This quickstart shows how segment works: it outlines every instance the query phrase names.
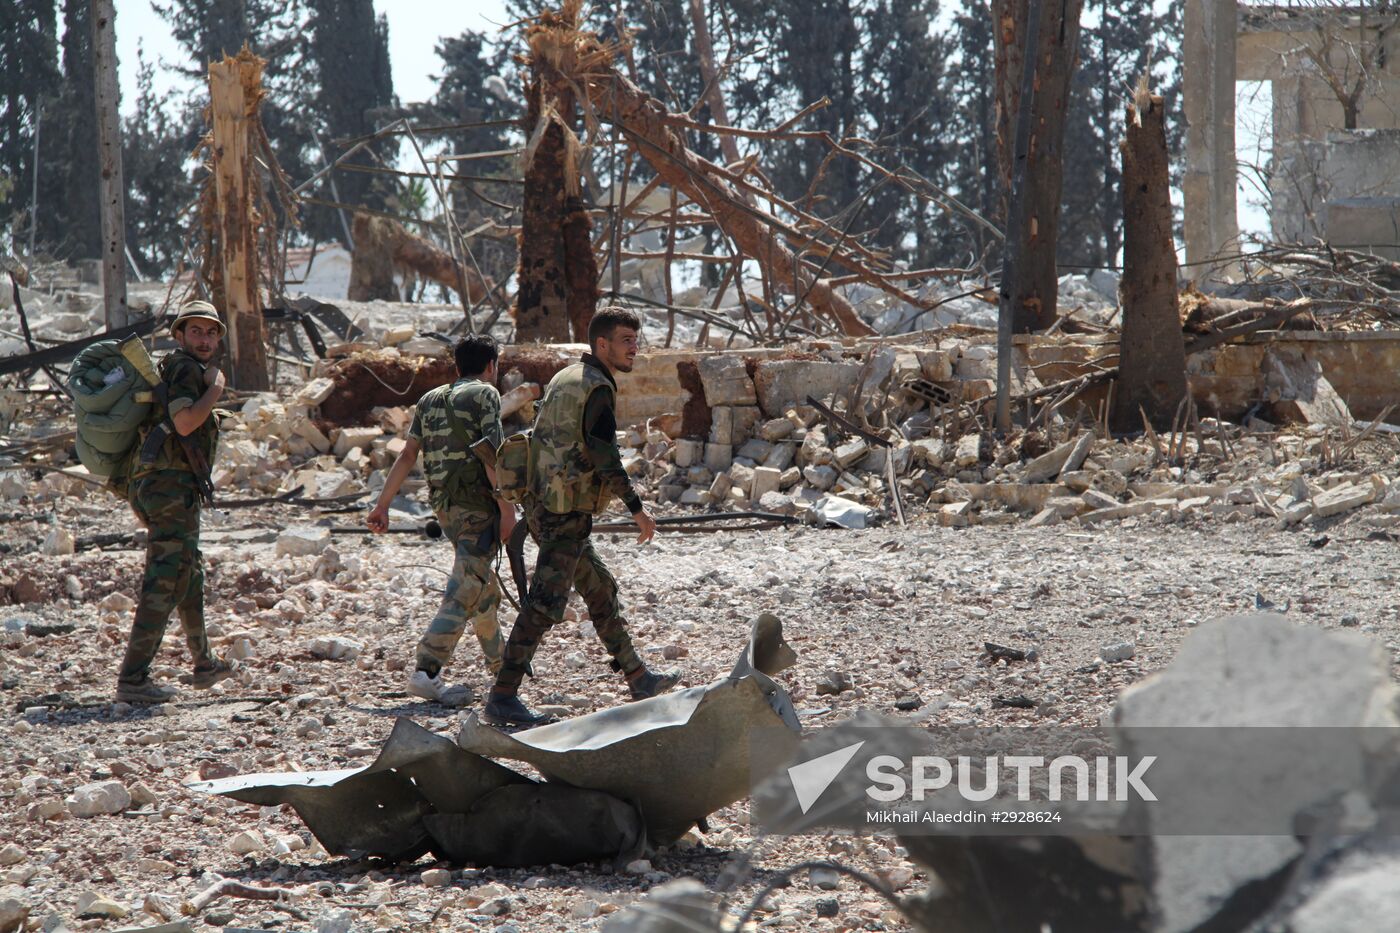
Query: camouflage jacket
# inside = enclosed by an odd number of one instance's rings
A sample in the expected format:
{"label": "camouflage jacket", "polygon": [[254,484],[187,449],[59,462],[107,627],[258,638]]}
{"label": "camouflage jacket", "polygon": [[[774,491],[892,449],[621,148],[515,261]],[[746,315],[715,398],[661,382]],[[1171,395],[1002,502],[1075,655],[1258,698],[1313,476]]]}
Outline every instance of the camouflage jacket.
{"label": "camouflage jacket", "polygon": [[532,437],[533,469],[530,494],[549,511],[559,514],[576,511],[600,514],[614,496],[621,498],[631,513],[643,508],[622,465],[616,441],[615,397],[616,383],[604,364],[591,354],[584,354],[582,360],[561,370],[550,382],[539,405]]}
{"label": "camouflage jacket", "polygon": [[[494,387],[480,380],[464,378],[428,391],[419,399],[408,435],[421,445],[424,471],[430,490],[430,505],[439,512],[449,505],[476,510],[493,509],[494,495],[483,465],[469,447],[485,437],[495,447],[499,447],[503,437],[500,414],[500,396]],[[455,431],[446,406],[451,403],[460,431]]]}
{"label": "camouflage jacket", "polygon": [[[168,415],[173,415],[194,405],[208,389],[203,379],[207,366],[181,348],[168,353],[158,364],[158,371],[168,390]],[[148,434],[165,416],[158,406],[153,406],[152,418],[142,430],[133,461],[131,476],[133,480],[154,472],[170,471],[194,472],[175,436],[168,436],[152,458],[142,459],[140,452]],[[217,415],[212,412],[204,422],[189,435],[196,449],[202,452],[207,463],[212,467],[216,451],[219,428]]]}

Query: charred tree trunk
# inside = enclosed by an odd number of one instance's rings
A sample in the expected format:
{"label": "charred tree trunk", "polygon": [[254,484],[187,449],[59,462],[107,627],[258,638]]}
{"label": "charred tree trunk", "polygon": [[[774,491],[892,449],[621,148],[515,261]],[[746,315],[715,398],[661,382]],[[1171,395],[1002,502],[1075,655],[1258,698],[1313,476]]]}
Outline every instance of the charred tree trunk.
{"label": "charred tree trunk", "polygon": [[1115,430],[1130,431],[1141,427],[1141,410],[1156,427],[1167,428],[1187,392],[1184,345],[1177,293],[1177,263],[1173,238],[1163,100],[1142,90],[1137,96],[1136,105],[1128,105],[1126,136],[1121,146],[1124,229],[1124,270],[1120,287],[1122,318],[1119,376],[1112,421]]}
{"label": "charred tree trunk", "polygon": [[[591,244],[592,222],[578,200],[578,144],[571,131],[577,109],[573,90],[551,73],[546,75],[538,56],[530,55],[529,83],[525,85],[526,126],[531,127],[533,148],[526,147],[524,215],[519,236],[518,290],[515,294],[515,338],[520,342],[567,343],[572,325],[575,339],[585,339],[598,297],[598,270]],[[578,28],[565,13],[558,14],[561,28]]]}
{"label": "charred tree trunk", "polygon": [[1057,283],[1056,246],[1063,176],[1063,144],[1071,79],[1076,61],[1079,20],[1084,0],[1045,3],[1042,10],[1038,47],[1028,56],[1027,43],[1036,41],[1027,35],[1028,0],[993,0],[998,151],[1003,197],[1003,216],[1006,216],[1014,154],[1014,124],[1019,108],[1023,70],[1028,59],[1035,63],[1036,70],[1030,146],[1026,174],[1027,183],[1024,217],[1020,230],[1006,230],[1007,237],[1020,239],[1020,258],[1010,284],[1016,333],[1048,328],[1056,319]]}

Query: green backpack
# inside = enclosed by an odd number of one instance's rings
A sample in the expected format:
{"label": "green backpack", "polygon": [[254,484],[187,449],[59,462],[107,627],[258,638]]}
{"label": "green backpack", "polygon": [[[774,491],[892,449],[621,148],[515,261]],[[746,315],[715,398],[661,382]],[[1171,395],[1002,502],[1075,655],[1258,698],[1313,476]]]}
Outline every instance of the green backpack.
{"label": "green backpack", "polygon": [[80,461],[94,477],[103,478],[119,490],[124,485],[130,463],[143,427],[149,418],[156,399],[153,387],[161,381],[141,338],[132,336],[123,341],[107,340],[90,345],[78,355],[71,367],[67,383],[73,397],[76,423],[76,448]]}

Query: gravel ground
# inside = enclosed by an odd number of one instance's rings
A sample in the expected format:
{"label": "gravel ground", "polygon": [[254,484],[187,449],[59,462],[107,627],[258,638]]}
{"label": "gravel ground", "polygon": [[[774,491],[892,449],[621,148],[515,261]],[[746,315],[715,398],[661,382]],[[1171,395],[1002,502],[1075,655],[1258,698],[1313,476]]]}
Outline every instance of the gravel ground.
{"label": "gravel ground", "polygon": [[[411,865],[368,864],[325,855],[292,812],[190,794],[182,782],[220,773],[352,767],[374,754],[398,715],[455,736],[455,711],[405,698],[402,689],[413,646],[433,611],[451,559],[446,545],[413,535],[339,537],[322,557],[277,558],[267,538],[301,516],[265,509],[233,513],[238,522],[205,520],[210,624],[224,650],[242,641],[253,650],[241,679],[152,711],[129,711],[106,703],[125,638],[142,555],[134,550],[85,551],[69,557],[9,556],[0,575],[68,595],[43,603],[0,608],[0,619],[77,626],[71,633],[0,633],[0,841],[0,895],[31,906],[31,924],[60,918],[72,929],[114,929],[160,923],[160,914],[223,877],[303,891],[288,907],[226,897],[205,910],[196,923],[258,928],[398,930],[437,925],[503,931],[588,930],[665,879],[692,875],[713,888],[728,884],[736,910],[787,865],[831,856],[912,893],[924,879],[891,838],[806,837],[754,843],[744,802],[713,815],[708,831],[654,857],[650,874],[596,867],[455,871],[445,888],[425,884],[426,859]],[[1390,594],[1397,566],[1390,537],[1356,515],[1329,528],[1283,533],[1264,521],[1050,527],[884,528],[861,532],[793,530],[665,537],[645,547],[624,538],[602,538],[599,548],[619,579],[634,632],[656,664],[681,666],[690,685],[726,674],[760,610],[779,613],[799,664],[782,675],[808,729],[834,724],[860,708],[940,724],[1095,723],[1125,685],[1168,663],[1195,622],[1271,602],[1308,626],[1359,626],[1395,649],[1398,610]],[[574,610],[542,647],[527,698],[589,712],[624,700],[587,622]],[[870,893],[843,879],[836,891],[817,890],[805,874],[769,900],[764,927],[795,930],[904,929],[901,921]],[[139,802],[121,814],[76,819],[59,805],[79,785],[115,776],[136,792]],[[59,500],[63,523],[77,534],[130,528],[112,499]],[[341,635],[366,645],[353,661],[316,660],[307,643],[323,635]],[[487,682],[469,635],[447,675],[483,691]],[[172,680],[189,664],[174,624],[156,671]],[[1038,652],[1032,662],[987,664],[984,641]],[[15,714],[22,700],[56,692],[79,707]],[[5,536],[21,541],[43,536],[46,524],[10,520]],[[245,830],[261,836],[262,848],[241,857],[230,845]],[[1105,662],[1102,647],[1132,644],[1130,660]],[[840,673],[851,686],[834,696],[817,689]],[[1033,710],[993,706],[1003,696],[1026,696]],[[837,916],[818,919],[818,902],[832,897]],[[129,916],[81,918],[103,910]]]}

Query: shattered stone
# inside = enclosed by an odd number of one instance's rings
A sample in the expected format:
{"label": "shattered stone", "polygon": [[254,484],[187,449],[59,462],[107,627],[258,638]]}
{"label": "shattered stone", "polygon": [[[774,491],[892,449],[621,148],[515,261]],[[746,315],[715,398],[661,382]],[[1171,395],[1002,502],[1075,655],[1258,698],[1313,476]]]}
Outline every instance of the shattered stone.
{"label": "shattered stone", "polygon": [[701,357],[697,363],[706,403],[711,406],[756,405],[758,400],[753,381],[748,375],[746,366],[742,358],[728,354],[714,354]]}
{"label": "shattered stone", "polygon": [[333,446],[333,453],[339,459],[343,459],[351,449],[360,448],[368,448],[374,440],[382,436],[385,432],[377,426],[369,427],[346,427],[340,429]]}
{"label": "shattered stone", "polygon": [[821,466],[808,466],[802,472],[803,478],[814,487],[820,490],[830,489],[835,483],[839,475],[838,471],[830,466],[823,465]]}
{"label": "shattered stone", "polygon": [[1107,663],[1116,663],[1132,659],[1135,655],[1135,644],[1127,641],[1100,646],[1099,657]]}
{"label": "shattered stone", "polygon": [[308,645],[308,650],[315,658],[330,660],[354,660],[364,649],[364,645],[360,642],[339,636],[324,636],[313,639]]}
{"label": "shattered stone", "polygon": [[41,553],[50,556],[64,556],[73,554],[75,550],[75,538],[71,532],[60,526],[56,526],[45,538],[41,547]]}
{"label": "shattered stone", "polygon": [[279,557],[293,556],[294,557],[319,555],[330,545],[332,536],[329,528],[318,526],[300,526],[286,529],[277,536],[276,552]]}
{"label": "shattered stone", "polygon": [[707,443],[705,446],[704,465],[713,472],[718,474],[728,469],[733,461],[733,447],[727,444],[713,443]]}
{"label": "shattered stone", "polygon": [[65,802],[69,811],[75,816],[82,818],[119,813],[131,805],[133,799],[124,784],[116,780],[108,780],[79,786]]}
{"label": "shattered stone", "polygon": [[676,466],[683,468],[689,468],[703,461],[705,448],[705,444],[698,440],[682,438],[676,441],[674,459]]}
{"label": "shattered stone", "polygon": [[262,851],[267,846],[261,834],[255,830],[248,830],[237,833],[229,842],[228,847],[233,854],[240,856],[255,854]]}
{"label": "shattered stone", "polygon": [[953,457],[954,463],[960,467],[967,467],[979,463],[982,458],[982,438],[980,434],[971,434],[961,437],[957,443]]}

